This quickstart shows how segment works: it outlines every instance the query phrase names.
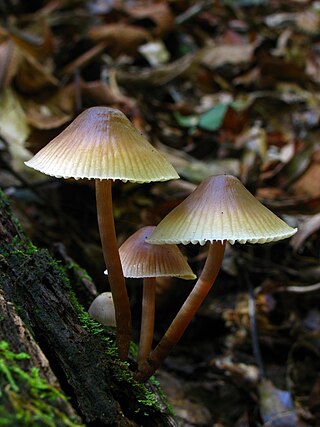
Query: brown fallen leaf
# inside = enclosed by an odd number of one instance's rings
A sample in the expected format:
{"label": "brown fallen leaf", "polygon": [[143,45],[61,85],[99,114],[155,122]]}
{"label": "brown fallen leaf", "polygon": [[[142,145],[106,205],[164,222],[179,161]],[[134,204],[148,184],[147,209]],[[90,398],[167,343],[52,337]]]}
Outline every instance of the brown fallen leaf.
{"label": "brown fallen leaf", "polygon": [[23,162],[31,157],[31,153],[25,148],[25,142],[31,130],[29,124],[28,126],[26,115],[19,98],[11,88],[7,88],[2,94],[0,101],[0,136],[8,143],[8,147],[11,157],[11,163],[14,170],[19,171],[26,169]]}
{"label": "brown fallen leaf", "polygon": [[[51,31],[48,25],[44,21],[40,21],[41,23],[41,27],[40,31],[43,35],[39,36],[33,32],[25,32],[20,30],[16,28],[10,28],[9,33],[11,39],[21,50],[23,52],[33,56],[33,57],[39,61],[43,61],[53,54],[56,46],[55,40]],[[39,32],[39,28],[37,28],[37,32]]]}
{"label": "brown fallen leaf", "polygon": [[84,97],[93,100],[96,105],[109,105],[128,106],[132,108],[135,104],[134,100],[123,94],[118,91],[114,90],[112,86],[102,81],[90,81],[92,82],[81,81],[80,86]]}
{"label": "brown fallen leaf", "polygon": [[34,94],[46,88],[58,87],[59,83],[58,79],[52,74],[52,66],[50,60],[45,63],[41,63],[31,55],[25,52],[21,52],[23,57],[21,61],[20,66],[16,75],[15,80],[17,86],[22,93]]}
{"label": "brown fallen leaf", "polygon": [[[314,214],[318,213],[320,209],[320,196],[315,197],[305,196],[307,195],[301,196],[294,195],[289,196],[285,193],[280,191],[278,194],[282,197],[277,198],[277,197],[269,199],[268,197],[271,193],[266,188],[262,188],[257,190],[256,195],[257,198],[270,209],[278,214],[303,214],[307,215]],[[277,189],[272,193],[277,195]]]}
{"label": "brown fallen leaf", "polygon": [[309,159],[305,159],[309,161],[308,167],[299,179],[298,178],[290,188],[290,189],[294,194],[300,196],[319,197],[320,195],[320,149],[316,149],[309,152]]}
{"label": "brown fallen leaf", "polygon": [[73,82],[63,86],[59,87],[54,93],[51,99],[50,98],[50,103],[54,105],[57,109],[67,114],[73,114],[76,110],[76,86],[74,82]]}
{"label": "brown fallen leaf", "polygon": [[320,213],[319,213],[315,215],[314,215],[310,218],[305,218],[305,219],[302,224],[299,225],[299,227],[298,231],[293,237],[290,242],[290,244],[294,250],[294,251],[298,251],[303,244],[307,238],[320,229]]}
{"label": "brown fallen leaf", "polygon": [[73,114],[67,114],[57,108],[53,105],[41,103],[36,103],[32,101],[28,101],[25,106],[26,108],[27,122],[31,125],[37,129],[41,129],[45,130],[57,128],[71,121],[73,117]]}
{"label": "brown fallen leaf", "polygon": [[88,35],[92,40],[106,43],[108,50],[112,56],[116,57],[122,54],[134,55],[140,45],[148,41],[150,37],[150,33],[146,30],[144,28],[119,22],[120,23],[116,23],[98,26],[89,29]]}
{"label": "brown fallen leaf", "polygon": [[191,73],[199,65],[199,55],[192,53],[183,56],[183,57],[164,65],[153,68],[144,68],[137,71],[127,70],[129,71],[116,70],[116,78],[119,83],[124,86],[137,85],[150,87],[155,86],[160,86],[165,85],[179,76]]}
{"label": "brown fallen leaf", "polygon": [[154,23],[154,27],[151,31],[153,35],[158,37],[162,37],[174,28],[175,22],[174,16],[167,2],[140,4],[135,3],[130,5],[124,1],[123,5],[123,9],[132,19],[133,23],[137,23],[141,20],[145,20],[148,19]]}
{"label": "brown fallen leaf", "polygon": [[230,355],[226,355],[228,356],[216,357],[212,360],[210,364],[224,371],[230,375],[237,383],[247,388],[251,388],[256,387],[259,381],[259,370],[255,365],[251,365],[242,363],[238,363],[233,361]]}
{"label": "brown fallen leaf", "polygon": [[21,55],[18,50],[14,44],[11,40],[7,40],[0,44],[0,93],[4,88],[8,87],[17,73],[21,60]]}
{"label": "brown fallen leaf", "polygon": [[97,44],[82,54],[70,63],[64,67],[63,72],[65,74],[69,75],[74,73],[76,69],[80,69],[84,67],[105,50],[109,43],[104,41]]}
{"label": "brown fallen leaf", "polygon": [[305,65],[303,64],[288,61],[282,58],[273,57],[270,55],[263,52],[260,58],[260,82],[259,80],[260,87],[267,88],[271,88],[278,84],[282,81],[291,82],[296,82],[302,85],[306,85],[310,80],[305,72]]}
{"label": "brown fallen leaf", "polygon": [[200,63],[208,67],[212,70],[227,64],[235,65],[236,64],[250,63],[253,57],[253,54],[257,44],[247,44],[239,45],[225,44],[220,45],[214,45],[205,47],[201,52],[200,57]]}
{"label": "brown fallen leaf", "polygon": [[315,36],[319,33],[320,29],[320,17],[318,12],[315,7],[313,10],[305,10],[301,12],[296,15],[296,24],[298,28],[304,32]]}
{"label": "brown fallen leaf", "polygon": [[240,160],[231,158],[219,159],[209,159],[199,160],[190,155],[180,150],[175,149],[164,144],[158,143],[157,147],[165,156],[178,172],[181,177],[192,183],[200,183],[202,180],[211,175],[230,174],[238,176],[240,172]]}

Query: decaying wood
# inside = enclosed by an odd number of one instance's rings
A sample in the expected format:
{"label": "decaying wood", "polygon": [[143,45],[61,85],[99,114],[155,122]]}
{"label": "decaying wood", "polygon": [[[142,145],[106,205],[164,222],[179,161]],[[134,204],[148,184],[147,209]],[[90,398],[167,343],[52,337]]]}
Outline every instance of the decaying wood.
{"label": "decaying wood", "polygon": [[129,369],[108,352],[108,345],[101,337],[107,337],[107,331],[95,335],[87,330],[79,319],[79,312],[70,293],[70,285],[59,265],[46,250],[33,248],[11,215],[9,205],[4,195],[0,191],[0,309],[5,322],[0,322],[0,338],[12,344],[14,351],[24,351],[31,355],[29,362],[41,369],[41,374],[51,383],[56,384],[58,379],[65,394],[71,397],[69,403],[64,403],[60,409],[71,415],[76,411],[86,425],[99,426],[172,426],[176,423],[163,409],[152,407],[143,394],[141,387],[134,383]]}

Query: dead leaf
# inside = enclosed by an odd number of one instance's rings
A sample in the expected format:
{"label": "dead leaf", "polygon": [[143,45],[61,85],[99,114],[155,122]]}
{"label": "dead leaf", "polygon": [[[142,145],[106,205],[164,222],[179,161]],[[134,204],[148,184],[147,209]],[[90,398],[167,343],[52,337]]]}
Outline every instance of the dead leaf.
{"label": "dead leaf", "polygon": [[180,150],[177,150],[159,143],[157,146],[175,168],[181,177],[193,183],[200,183],[202,180],[211,175],[226,174],[239,175],[240,164],[238,159],[233,159],[229,158],[223,159],[198,160]]}
{"label": "dead leaf", "polygon": [[199,59],[197,54],[188,54],[180,58],[165,65],[160,66],[154,69],[146,68],[141,69],[138,71],[128,71],[116,70],[116,78],[118,82],[124,86],[132,85],[151,86],[160,86],[165,85],[179,76],[187,74],[194,70],[194,68],[198,66]]}
{"label": "dead leaf", "polygon": [[18,50],[10,39],[0,44],[0,92],[5,88],[9,86],[11,82],[17,73],[21,60],[21,56]]}
{"label": "dead leaf", "polygon": [[0,134],[8,144],[9,150],[12,157],[12,162],[13,168],[17,171],[25,168],[23,162],[31,157],[31,153],[25,148],[25,141],[30,133],[30,129],[27,122],[27,118],[20,101],[16,94],[9,88],[6,88],[2,94],[0,100]]}
{"label": "dead leaf", "polygon": [[80,69],[84,67],[105,50],[109,43],[105,42],[100,42],[82,54],[70,63],[64,67],[63,72],[64,73],[68,75],[72,74],[74,73],[76,69]]}
{"label": "dead leaf", "polygon": [[286,60],[282,58],[273,57],[270,55],[263,53],[263,58],[260,59],[260,86],[264,88],[271,88],[278,84],[282,81],[289,82],[295,82],[304,85],[308,83],[309,79],[305,72],[305,64],[295,63],[295,62]]}
{"label": "dead leaf", "polygon": [[247,387],[256,387],[259,381],[259,371],[257,367],[253,365],[250,365],[242,363],[235,363],[229,355],[218,358],[212,359],[214,360],[210,363],[218,368],[223,370],[233,377],[237,384],[241,383]]}
{"label": "dead leaf", "polygon": [[132,108],[134,104],[134,100],[124,95],[119,92],[114,90],[110,85],[102,81],[94,81],[90,82],[82,81],[80,83],[83,96],[93,101],[97,105],[124,105],[128,106]]}
{"label": "dead leaf", "polygon": [[165,45],[162,41],[158,40],[156,41],[148,42],[148,43],[141,45],[138,49],[141,54],[145,57],[150,64],[151,66],[156,67],[162,64],[164,64],[168,62],[170,57],[169,51],[167,50]]}
{"label": "dead leaf", "polygon": [[18,71],[16,76],[15,81],[18,87],[23,93],[27,93],[31,94],[36,93],[46,88],[58,87],[59,83],[58,79],[52,74],[52,68],[50,62],[44,64],[39,62],[32,56],[26,53],[22,53],[23,57]]}
{"label": "dead leaf", "polygon": [[70,84],[58,88],[51,98],[50,101],[57,109],[67,114],[73,114],[76,110],[76,90],[75,83],[70,83]]}
{"label": "dead leaf", "polygon": [[154,24],[154,28],[152,30],[152,34],[158,37],[162,37],[172,30],[175,24],[174,16],[167,2],[162,2],[158,3],[149,3],[142,5],[135,3],[130,5],[125,3],[124,4],[123,8],[133,20],[133,23],[138,23],[142,21],[147,19],[151,20]]}
{"label": "dead leaf", "polygon": [[74,116],[70,114],[66,114],[54,106],[49,103],[47,104],[36,103],[32,101],[26,103],[27,120],[29,124],[38,129],[48,130],[57,128],[71,121]]}
{"label": "dead leaf", "polygon": [[318,84],[320,83],[320,59],[319,55],[312,55],[306,58],[306,73],[310,78],[312,81]]}
{"label": "dead leaf", "polygon": [[259,123],[256,123],[252,128],[245,132],[237,143],[241,140],[241,144],[244,144],[240,169],[241,170],[240,175],[241,179],[244,183],[248,185],[252,185],[252,182],[256,182],[259,175],[262,164],[267,158],[267,154],[266,133]]}
{"label": "dead leaf", "polygon": [[292,238],[290,242],[291,246],[293,247],[294,251],[298,251],[303,244],[306,239],[314,233],[320,229],[320,213],[315,215],[314,215],[310,218],[306,218],[303,223],[299,225],[298,231]]}
{"label": "dead leaf", "polygon": [[299,419],[294,407],[290,392],[276,388],[270,380],[262,379],[258,387],[259,395],[259,404],[261,416],[264,423],[263,427],[306,427],[306,424]]}
{"label": "dead leaf", "polygon": [[200,62],[204,65],[208,67],[212,70],[227,64],[233,65],[246,63],[246,64],[251,62],[256,45],[254,44],[235,45],[227,44],[222,45],[218,45],[208,46],[204,48],[201,52],[200,56],[201,56]]}
{"label": "dead leaf", "polygon": [[299,29],[307,33],[312,35],[316,35],[319,34],[320,28],[320,18],[319,13],[314,7],[314,10],[306,10],[297,14],[296,17],[296,24]]}
{"label": "dead leaf", "polygon": [[[41,27],[40,32],[43,33],[39,36],[33,32],[34,33],[20,31],[19,29],[13,28],[9,28],[9,35],[12,40],[21,51],[32,56],[39,61],[43,61],[48,58],[48,56],[54,52],[55,48],[55,41],[48,25],[43,20],[41,23]],[[39,26],[37,26],[37,32],[39,32]]]}
{"label": "dead leaf", "polygon": [[150,33],[146,30],[140,27],[121,23],[118,23],[103,25],[91,28],[88,32],[88,36],[93,40],[103,42],[108,46],[108,50],[112,56],[116,57],[122,54],[127,54],[131,56],[135,54],[139,46],[148,41],[150,37]]}
{"label": "dead leaf", "polygon": [[291,191],[296,195],[303,196],[308,196],[314,198],[320,196],[320,184],[319,186],[320,178],[320,150],[318,148],[309,154],[309,161],[306,169],[299,179],[296,180],[294,184],[290,187]]}

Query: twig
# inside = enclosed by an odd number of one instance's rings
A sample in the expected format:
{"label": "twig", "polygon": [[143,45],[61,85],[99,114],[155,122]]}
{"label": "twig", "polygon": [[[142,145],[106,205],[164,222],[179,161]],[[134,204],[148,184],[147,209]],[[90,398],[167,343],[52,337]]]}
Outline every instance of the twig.
{"label": "twig", "polygon": [[76,110],[77,114],[81,112],[82,110],[82,101],[81,84],[81,80],[80,71],[78,67],[77,66],[74,70],[74,74],[75,92],[75,102]]}
{"label": "twig", "polygon": [[303,293],[312,292],[320,290],[320,283],[316,283],[318,284],[315,284],[307,286],[293,286],[281,287],[278,289],[276,289],[276,292],[286,292]]}
{"label": "twig", "polygon": [[238,268],[239,276],[243,282],[247,285],[248,289],[248,296],[249,298],[248,305],[249,323],[252,341],[252,349],[256,362],[259,372],[261,378],[265,378],[265,371],[263,362],[259,343],[257,326],[256,319],[255,292],[253,288],[252,283],[247,272],[242,268],[236,260],[236,263]]}
{"label": "twig", "polygon": [[212,1],[207,0],[203,0],[203,1],[198,2],[184,12],[177,16],[175,21],[177,25],[180,25],[184,23],[192,18],[210,6],[212,6]]}
{"label": "twig", "polygon": [[245,272],[245,277],[248,287],[248,293],[249,299],[248,304],[249,322],[252,339],[252,346],[253,352],[259,371],[261,378],[265,378],[265,372],[259,343],[257,326],[256,317],[256,311],[254,291],[251,281]]}

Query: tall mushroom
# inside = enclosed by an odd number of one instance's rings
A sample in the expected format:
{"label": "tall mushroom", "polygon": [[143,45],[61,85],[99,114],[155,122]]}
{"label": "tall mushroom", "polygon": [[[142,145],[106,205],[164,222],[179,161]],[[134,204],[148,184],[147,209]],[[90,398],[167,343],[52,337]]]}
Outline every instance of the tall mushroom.
{"label": "tall mushroom", "polygon": [[117,336],[117,341],[119,356],[123,361],[127,358],[131,336],[131,319],[130,306],[119,257],[115,229],[112,206],[112,196],[111,185],[113,180],[118,180],[142,183],[156,181],[163,181],[180,178],[173,167],[137,130],[123,113],[119,110],[107,107],[92,107],[83,112],[62,132],[25,164],[49,175],[57,177],[81,179],[82,178],[95,179],[98,222],[104,258],[109,274],[109,281],[115,305]]}
{"label": "tall mushroom", "polygon": [[124,242],[119,249],[119,253],[124,275],[126,278],[143,278],[143,287],[142,310],[138,361],[138,365],[142,366],[151,351],[154,331],[155,301],[156,277],[178,277],[187,280],[195,279],[196,278],[186,260],[177,245],[151,245],[145,241],[151,235],[155,228],[154,226],[146,226],[137,231]]}
{"label": "tall mushroom", "polygon": [[219,272],[223,257],[226,243],[263,243],[280,240],[292,236],[296,231],[279,218],[257,200],[242,184],[237,178],[229,175],[209,176],[179,205],[161,221],[147,241],[152,244],[186,244],[191,243],[204,245],[209,240],[210,244],[207,259],[203,269],[193,289],[161,340],[144,364],[135,374],[135,378],[142,382],[147,380],[158,368],[180,338],[211,288]]}

